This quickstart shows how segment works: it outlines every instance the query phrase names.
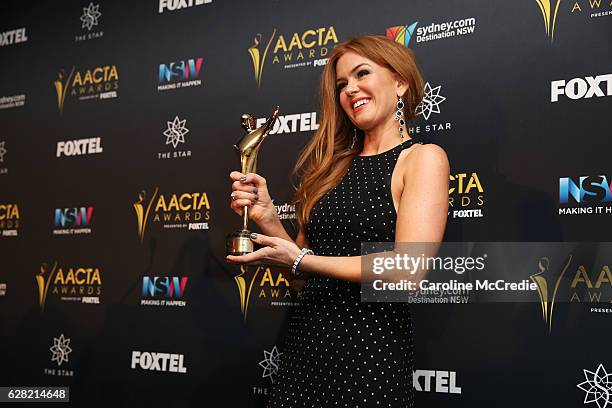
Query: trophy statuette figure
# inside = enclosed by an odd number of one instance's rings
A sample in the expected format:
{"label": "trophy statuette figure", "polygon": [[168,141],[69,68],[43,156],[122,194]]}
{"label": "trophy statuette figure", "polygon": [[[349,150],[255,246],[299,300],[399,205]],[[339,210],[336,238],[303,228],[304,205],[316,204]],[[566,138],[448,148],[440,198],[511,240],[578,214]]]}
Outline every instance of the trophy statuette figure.
{"label": "trophy statuette figure", "polygon": [[[278,117],[279,107],[277,106],[268,120],[260,128],[255,128],[256,124],[252,115],[248,114],[243,114],[241,118],[241,124],[247,133],[240,138],[234,146],[239,156],[241,165],[241,171],[243,175],[256,172],[259,150],[263,141],[273,128]],[[253,252],[254,248],[253,242],[250,238],[251,233],[248,229],[248,206],[243,207],[243,222],[242,229],[234,232],[227,236],[226,243],[226,254],[239,256]]]}

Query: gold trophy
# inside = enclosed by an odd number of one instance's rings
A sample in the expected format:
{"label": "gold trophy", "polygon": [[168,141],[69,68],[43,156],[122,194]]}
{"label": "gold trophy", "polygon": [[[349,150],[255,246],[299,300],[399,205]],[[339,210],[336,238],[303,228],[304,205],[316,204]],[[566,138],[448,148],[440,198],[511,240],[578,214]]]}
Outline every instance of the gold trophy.
{"label": "gold trophy", "polygon": [[[241,124],[247,133],[237,141],[234,146],[240,158],[242,174],[252,173],[256,172],[258,154],[262,142],[273,128],[278,116],[279,108],[277,106],[270,117],[263,126],[256,128],[255,120],[251,114],[243,114],[241,117]],[[253,252],[255,246],[250,238],[251,232],[247,229],[248,225],[248,206],[243,207],[243,224],[242,229],[227,236],[226,243],[226,254],[239,256]]]}

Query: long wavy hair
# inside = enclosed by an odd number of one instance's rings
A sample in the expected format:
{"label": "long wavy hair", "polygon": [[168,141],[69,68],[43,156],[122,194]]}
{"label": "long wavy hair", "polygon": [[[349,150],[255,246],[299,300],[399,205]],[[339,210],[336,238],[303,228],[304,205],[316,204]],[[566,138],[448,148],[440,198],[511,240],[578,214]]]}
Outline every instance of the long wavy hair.
{"label": "long wavy hair", "polygon": [[359,137],[357,143],[351,148],[354,126],[340,105],[339,100],[339,92],[336,86],[336,64],[340,57],[350,51],[367,58],[397,75],[409,87],[404,95],[404,114],[407,123],[413,123],[416,108],[423,98],[423,80],[416,64],[413,51],[383,36],[365,35],[354,37],[336,46],[331,54],[322,74],[320,89],[320,126],[299,157],[293,171],[293,179],[298,181],[294,198],[299,226],[303,228],[307,225],[312,211],[317,202],[330,190],[337,185],[348,170],[352,158],[362,150],[364,137]]}

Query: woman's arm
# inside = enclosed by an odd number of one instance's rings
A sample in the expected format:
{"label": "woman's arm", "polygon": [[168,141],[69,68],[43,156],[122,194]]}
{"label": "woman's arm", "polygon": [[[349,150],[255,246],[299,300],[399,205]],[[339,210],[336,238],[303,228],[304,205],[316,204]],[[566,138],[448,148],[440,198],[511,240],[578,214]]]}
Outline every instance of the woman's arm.
{"label": "woman's arm", "polygon": [[[445,228],[448,208],[448,192],[449,166],[447,157],[443,149],[435,145],[424,145],[412,152],[403,172],[404,185],[397,212],[396,233],[395,242],[441,242]],[[356,282],[361,281],[361,256],[337,257],[306,255],[302,260],[299,269],[303,272],[315,273],[339,279]],[[259,235],[253,241],[266,246],[257,251],[241,257],[228,257],[228,261],[242,263],[265,263],[290,267],[301,249],[293,242],[272,237]]]}

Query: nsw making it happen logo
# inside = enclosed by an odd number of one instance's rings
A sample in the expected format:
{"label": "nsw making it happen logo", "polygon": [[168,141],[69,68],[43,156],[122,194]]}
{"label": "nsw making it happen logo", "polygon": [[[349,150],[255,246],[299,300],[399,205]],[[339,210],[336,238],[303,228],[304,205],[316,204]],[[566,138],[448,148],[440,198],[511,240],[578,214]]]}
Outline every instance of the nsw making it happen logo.
{"label": "nsw making it happen logo", "polygon": [[158,85],[157,90],[162,91],[198,86],[202,85],[201,74],[203,59],[204,58],[198,57],[168,63],[159,65]]}
{"label": "nsw making it happen logo", "polygon": [[54,214],[54,224],[53,235],[66,235],[89,234],[92,232],[91,227],[91,223],[94,209],[93,205],[88,207],[74,207],[56,208]]}
{"label": "nsw making it happen logo", "polygon": [[612,183],[605,174],[595,176],[563,177],[559,179],[559,215],[601,214],[612,214]]}
{"label": "nsw making it happen logo", "polygon": [[144,276],[142,284],[142,294],[141,305],[150,306],[177,306],[182,307],[186,306],[187,302],[183,300],[188,281],[188,277],[166,276]]}

